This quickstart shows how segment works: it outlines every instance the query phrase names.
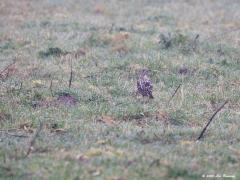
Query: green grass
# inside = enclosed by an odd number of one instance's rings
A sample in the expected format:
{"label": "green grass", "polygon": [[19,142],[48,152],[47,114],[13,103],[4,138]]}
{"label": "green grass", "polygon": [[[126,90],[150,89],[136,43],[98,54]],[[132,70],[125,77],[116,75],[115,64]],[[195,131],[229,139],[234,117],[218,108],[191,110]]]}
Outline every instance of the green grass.
{"label": "green grass", "polygon": [[[234,175],[236,179],[240,179],[240,141],[239,124],[240,90],[239,31],[230,31],[238,27],[240,3],[233,0],[207,1],[203,4],[199,2],[182,0],[174,2],[140,0],[136,1],[113,1],[96,4],[92,1],[43,0],[38,2],[34,1],[28,3],[15,1],[15,5],[6,0],[0,2],[1,27],[0,36],[0,179],[146,179],[201,179],[203,175]],[[153,92],[154,100],[148,100],[136,95],[136,73],[143,67],[150,69],[154,88]],[[215,118],[209,127],[203,139],[197,143],[196,139],[211,115],[227,98],[229,102]],[[78,100],[77,105],[67,106],[58,102],[56,97],[66,92]],[[25,157],[30,141],[40,122],[44,124],[29,156]],[[183,84],[169,104],[168,101],[179,84]],[[68,88],[72,62],[73,74],[72,87]],[[185,66],[188,73],[179,74],[179,70]],[[16,63],[2,72],[14,59]],[[195,45],[194,39],[198,33],[200,36]]]}

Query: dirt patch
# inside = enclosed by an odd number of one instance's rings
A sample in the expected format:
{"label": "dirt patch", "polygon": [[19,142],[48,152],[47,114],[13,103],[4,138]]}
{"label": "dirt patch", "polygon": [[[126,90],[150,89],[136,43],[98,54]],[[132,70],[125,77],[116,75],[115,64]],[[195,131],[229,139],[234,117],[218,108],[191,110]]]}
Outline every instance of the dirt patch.
{"label": "dirt patch", "polygon": [[56,99],[57,104],[62,105],[60,104],[64,105],[73,106],[77,104],[78,100],[76,99],[77,98],[69,94],[62,94],[64,95],[60,95],[57,99],[57,101]]}
{"label": "dirt patch", "polygon": [[32,105],[33,108],[42,107],[48,108],[49,107],[69,106],[74,106],[78,103],[78,99],[72,95],[65,93],[60,95],[56,98],[58,99],[48,100],[42,100],[33,102]]}

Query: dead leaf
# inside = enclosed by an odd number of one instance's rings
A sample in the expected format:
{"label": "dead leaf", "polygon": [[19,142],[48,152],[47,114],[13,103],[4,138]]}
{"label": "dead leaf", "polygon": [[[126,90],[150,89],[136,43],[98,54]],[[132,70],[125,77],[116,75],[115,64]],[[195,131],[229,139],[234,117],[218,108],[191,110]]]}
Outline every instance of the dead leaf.
{"label": "dead leaf", "polygon": [[110,116],[104,116],[99,119],[97,120],[100,122],[106,123],[108,125],[115,125],[116,123],[114,119],[115,118],[113,118]]}
{"label": "dead leaf", "polygon": [[40,80],[32,80],[32,83],[33,87],[40,87],[44,85],[44,83]]}
{"label": "dead leaf", "polygon": [[105,149],[104,153],[102,153],[108,156],[113,156],[120,157],[124,156],[124,152],[121,150],[115,148],[111,146],[107,146]]}
{"label": "dead leaf", "polygon": [[120,45],[116,46],[112,48],[112,52],[117,52],[122,54],[126,54],[130,51],[129,50],[125,45]]}
{"label": "dead leaf", "polygon": [[77,154],[80,152],[76,151],[71,150],[71,151],[64,149],[56,149],[52,152],[54,152],[53,156],[57,159],[60,160],[75,160],[79,158],[77,157],[79,157],[82,156]]}
{"label": "dead leaf", "polygon": [[24,130],[25,131],[29,133],[33,133],[34,131],[32,127],[33,127],[33,124],[29,122],[25,122],[27,123],[21,123],[19,126],[19,128]]}
{"label": "dead leaf", "polygon": [[101,173],[100,169],[96,168],[98,169],[90,170],[89,173],[93,176],[99,176]]}
{"label": "dead leaf", "polygon": [[232,80],[234,81],[230,81],[230,84],[234,86],[239,87],[240,85],[240,80]]}
{"label": "dead leaf", "polygon": [[95,148],[93,148],[91,149],[85,153],[85,156],[90,157],[101,156],[102,154],[102,150],[97,148],[98,149]]}
{"label": "dead leaf", "polygon": [[125,32],[121,32],[113,36],[112,37],[112,41],[116,43],[122,42],[128,39],[129,39],[129,33]]}
{"label": "dead leaf", "polygon": [[156,114],[156,120],[162,121],[166,123],[170,120],[170,115],[165,111],[159,110]]}
{"label": "dead leaf", "polygon": [[190,145],[194,143],[193,141],[183,140],[179,142],[181,143],[179,144],[184,145]]}
{"label": "dead leaf", "polygon": [[103,145],[107,144],[111,141],[107,140],[98,140],[96,143],[96,144]]}
{"label": "dead leaf", "polygon": [[129,67],[130,69],[133,73],[137,72],[141,69],[143,69],[143,67],[141,65],[137,64],[130,64]]}
{"label": "dead leaf", "polygon": [[114,45],[122,43],[126,40],[129,39],[129,33],[125,32],[121,32],[117,34],[110,34],[102,35],[104,36],[100,37],[101,41],[107,44],[111,44]]}
{"label": "dead leaf", "polygon": [[114,157],[122,157],[124,156],[124,152],[123,151],[110,146],[107,146],[103,148],[92,148],[86,152],[85,151],[84,157],[85,155],[88,159],[89,158],[97,156],[101,156]]}
{"label": "dead leaf", "polygon": [[89,161],[89,157],[88,157],[84,155],[77,155],[76,159],[80,161],[80,162],[87,163]]}
{"label": "dead leaf", "polygon": [[59,129],[53,129],[52,128],[51,133],[58,133],[59,134],[68,132],[66,130],[62,128],[57,128]]}

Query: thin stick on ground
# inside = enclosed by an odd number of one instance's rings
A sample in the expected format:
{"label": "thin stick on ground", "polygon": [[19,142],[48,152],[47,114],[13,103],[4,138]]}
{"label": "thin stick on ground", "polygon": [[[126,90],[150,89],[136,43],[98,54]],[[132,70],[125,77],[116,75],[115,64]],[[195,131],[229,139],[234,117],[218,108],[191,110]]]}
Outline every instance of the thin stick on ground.
{"label": "thin stick on ground", "polygon": [[11,136],[21,138],[26,138],[30,136],[18,134],[14,134],[6,132],[5,133],[5,134]]}
{"label": "thin stick on ground", "polygon": [[53,84],[52,80],[51,79],[49,90],[50,88],[51,96],[54,97],[52,88]]}
{"label": "thin stick on ground", "polygon": [[17,128],[13,128],[9,129],[0,129],[0,132],[3,132],[8,131],[6,132],[11,131],[15,131],[20,129]]}
{"label": "thin stick on ground", "polygon": [[13,129],[9,129],[3,130],[5,129],[0,129],[0,133],[5,133],[5,134],[10,136],[22,138],[26,138],[30,136],[19,134],[13,134],[8,132],[10,131],[17,130],[19,129],[14,128]]}
{"label": "thin stick on ground", "polygon": [[73,76],[72,63],[72,59],[70,59],[70,68],[71,68],[69,82],[69,90],[71,87]]}
{"label": "thin stick on ground", "polygon": [[179,84],[178,86],[168,101],[168,105],[170,102],[176,94],[179,89],[180,88],[182,84]]}
{"label": "thin stick on ground", "polygon": [[38,128],[30,141],[28,149],[25,157],[29,157],[28,156],[31,152],[33,146],[34,146],[36,139],[39,135],[39,134],[43,127],[43,123],[41,121],[40,124]]}
{"label": "thin stick on ground", "polygon": [[216,115],[228,102],[228,100],[226,100],[215,112],[211,117],[206,125],[201,132],[198,138],[196,139],[199,140],[203,137],[204,133],[206,130],[208,126],[209,126],[213,119]]}

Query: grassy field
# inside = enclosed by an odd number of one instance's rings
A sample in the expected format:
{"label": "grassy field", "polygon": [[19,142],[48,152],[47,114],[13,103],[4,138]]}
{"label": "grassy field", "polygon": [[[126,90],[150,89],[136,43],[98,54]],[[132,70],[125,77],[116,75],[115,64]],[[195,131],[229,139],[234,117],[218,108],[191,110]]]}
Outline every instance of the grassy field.
{"label": "grassy field", "polygon": [[[236,0],[206,0],[202,1],[186,0],[121,0],[104,1],[75,0],[44,0],[40,1],[28,0],[15,1],[1,0],[0,5],[0,149],[0,179],[105,179],[114,180],[137,179],[200,179],[204,176],[232,176],[224,179],[240,179],[240,18],[240,2]],[[154,100],[149,100],[136,94],[137,71],[147,67],[151,72]],[[227,100],[229,101],[215,117],[201,140],[195,141],[212,114]],[[178,86],[181,86],[171,100],[171,97]]]}

